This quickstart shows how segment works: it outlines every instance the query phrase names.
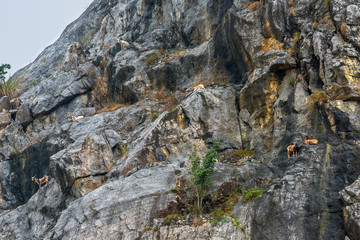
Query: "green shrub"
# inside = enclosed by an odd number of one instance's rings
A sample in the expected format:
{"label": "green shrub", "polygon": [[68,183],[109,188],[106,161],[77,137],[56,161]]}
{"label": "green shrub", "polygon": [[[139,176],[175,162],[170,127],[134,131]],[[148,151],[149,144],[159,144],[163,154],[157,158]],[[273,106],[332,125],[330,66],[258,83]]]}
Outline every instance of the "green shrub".
{"label": "green shrub", "polygon": [[210,150],[206,153],[205,158],[201,159],[197,154],[196,146],[194,146],[194,151],[191,153],[190,158],[191,163],[189,168],[191,176],[190,182],[196,202],[193,210],[196,212],[201,214],[203,211],[203,202],[206,191],[212,184],[212,175],[214,171],[215,163],[218,156],[218,151],[220,143],[216,142]]}
{"label": "green shrub", "polygon": [[247,190],[242,190],[242,195],[244,203],[245,202],[249,202],[258,197],[259,198],[261,198],[261,196],[263,192],[261,189],[253,188],[251,188]]}
{"label": "green shrub", "polygon": [[328,101],[328,97],[326,93],[324,91],[320,90],[316,90],[316,91],[306,98],[306,102],[308,110],[311,111],[315,110],[317,107],[321,106],[327,102]]}

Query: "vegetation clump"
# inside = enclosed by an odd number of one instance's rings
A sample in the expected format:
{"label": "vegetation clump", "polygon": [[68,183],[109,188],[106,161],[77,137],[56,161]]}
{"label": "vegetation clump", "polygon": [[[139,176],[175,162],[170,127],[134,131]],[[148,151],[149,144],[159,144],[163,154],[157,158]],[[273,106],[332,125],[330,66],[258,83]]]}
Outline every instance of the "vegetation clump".
{"label": "vegetation clump", "polygon": [[256,198],[261,198],[263,191],[260,189],[255,188],[251,188],[247,190],[242,190],[242,193],[243,201],[246,202],[246,203],[251,201],[255,199]]}
{"label": "vegetation clump", "polygon": [[324,91],[320,90],[316,90],[316,91],[306,98],[306,102],[308,110],[311,111],[315,110],[317,107],[321,106],[327,102],[328,101],[328,97],[326,93]]}
{"label": "vegetation clump", "polygon": [[155,111],[154,113],[153,111],[150,117],[151,121],[153,122],[159,117],[159,113]]}
{"label": "vegetation clump", "polygon": [[210,150],[206,153],[205,158],[201,159],[197,154],[196,146],[190,157],[191,164],[189,169],[190,171],[191,177],[190,181],[195,198],[196,202],[193,207],[194,207],[194,211],[200,214],[203,213],[203,202],[205,194],[208,189],[212,184],[213,178],[212,180],[212,175],[214,170],[216,159],[219,156],[218,151],[220,144],[219,142],[216,142]]}
{"label": "vegetation clump", "polygon": [[239,149],[235,151],[235,155],[239,157],[244,157],[251,156],[249,157],[255,156],[255,151],[251,150],[243,149]]}
{"label": "vegetation clump", "polygon": [[7,96],[10,98],[10,99],[15,97],[18,90],[19,90],[20,86],[20,85],[18,82],[18,78],[10,78],[10,79],[6,81],[5,74],[7,73],[6,69],[10,69],[12,67],[8,64],[2,64],[0,67],[0,97]]}

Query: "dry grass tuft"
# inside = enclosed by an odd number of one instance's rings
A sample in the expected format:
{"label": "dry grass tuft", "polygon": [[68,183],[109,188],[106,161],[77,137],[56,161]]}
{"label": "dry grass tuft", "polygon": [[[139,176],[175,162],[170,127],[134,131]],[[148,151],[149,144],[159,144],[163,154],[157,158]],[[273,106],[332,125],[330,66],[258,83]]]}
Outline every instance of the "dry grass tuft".
{"label": "dry grass tuft", "polygon": [[262,49],[264,52],[268,52],[270,50],[282,50],[283,48],[283,43],[280,42],[274,38],[264,38],[262,42]]}
{"label": "dry grass tuft", "polygon": [[108,112],[112,112],[124,107],[129,106],[125,104],[121,104],[109,103],[106,107],[101,109],[97,110],[95,114],[98,114]]}
{"label": "dry grass tuft", "polygon": [[326,93],[324,91],[320,90],[316,90],[316,91],[306,98],[306,102],[308,110],[311,111],[315,110],[318,106],[322,106],[324,104],[328,101],[328,97]]}

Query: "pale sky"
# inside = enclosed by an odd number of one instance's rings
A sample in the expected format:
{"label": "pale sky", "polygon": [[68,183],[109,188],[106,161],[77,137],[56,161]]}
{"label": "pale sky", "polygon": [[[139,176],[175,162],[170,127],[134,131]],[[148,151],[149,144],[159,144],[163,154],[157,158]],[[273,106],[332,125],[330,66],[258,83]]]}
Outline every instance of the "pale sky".
{"label": "pale sky", "polygon": [[11,65],[9,73],[13,74],[19,69],[32,62],[43,49],[54,42],[61,34],[65,27],[80,16],[86,9],[90,5],[93,0],[0,0],[0,21],[1,25],[0,32],[0,64],[7,63]]}

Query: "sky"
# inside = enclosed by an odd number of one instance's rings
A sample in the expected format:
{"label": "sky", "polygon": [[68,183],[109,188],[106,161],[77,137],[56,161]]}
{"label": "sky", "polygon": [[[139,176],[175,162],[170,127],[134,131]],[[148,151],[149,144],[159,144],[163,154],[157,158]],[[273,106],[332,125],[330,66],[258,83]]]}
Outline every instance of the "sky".
{"label": "sky", "polygon": [[6,63],[10,64],[11,68],[8,74],[13,74],[19,69],[25,66],[34,60],[41,51],[54,42],[59,37],[66,26],[79,17],[83,13],[93,0],[0,0],[0,65]]}

